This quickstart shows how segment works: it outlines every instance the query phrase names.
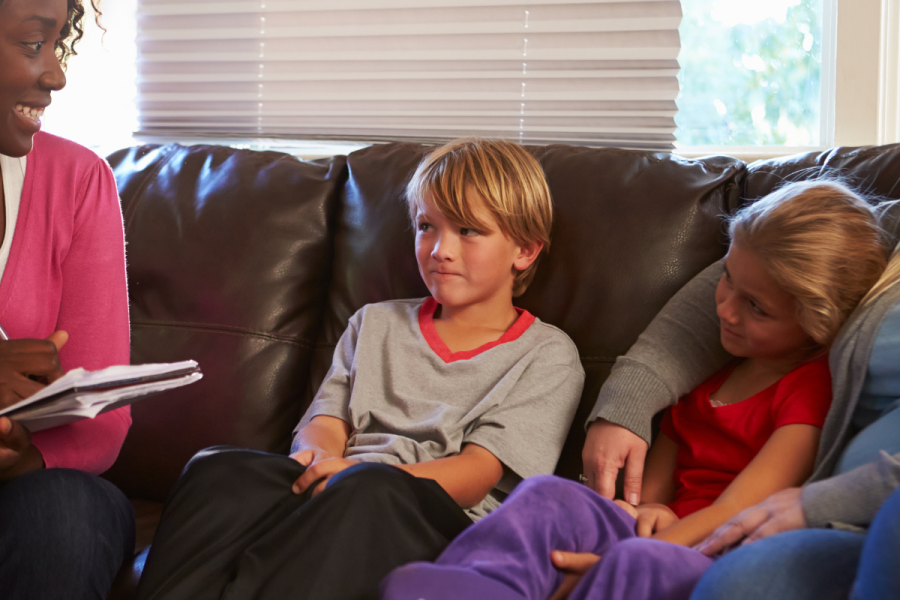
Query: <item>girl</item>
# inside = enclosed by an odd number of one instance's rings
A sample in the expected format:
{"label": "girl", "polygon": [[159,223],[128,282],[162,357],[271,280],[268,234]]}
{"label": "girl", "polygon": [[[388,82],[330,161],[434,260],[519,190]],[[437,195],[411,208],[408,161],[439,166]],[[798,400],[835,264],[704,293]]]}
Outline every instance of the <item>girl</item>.
{"label": "girl", "polygon": [[394,571],[382,584],[382,598],[389,600],[491,597],[496,600],[563,598],[563,577],[549,562],[552,550],[590,552],[603,557],[575,586],[570,598],[685,598],[713,560],[692,549],[732,516],[780,490],[801,484],[811,474],[819,436],[832,397],[826,352],[852,309],[880,280],[887,264],[888,244],[872,208],[844,186],[827,181],[791,184],[739,212],[730,222],[731,244],[716,295],[722,345],[737,359],[665,412],[660,433],[648,455],[640,506],[633,507],[620,500],[612,502],[571,481],[548,476],[523,481],[500,509],[458,537],[434,564],[418,563]]}

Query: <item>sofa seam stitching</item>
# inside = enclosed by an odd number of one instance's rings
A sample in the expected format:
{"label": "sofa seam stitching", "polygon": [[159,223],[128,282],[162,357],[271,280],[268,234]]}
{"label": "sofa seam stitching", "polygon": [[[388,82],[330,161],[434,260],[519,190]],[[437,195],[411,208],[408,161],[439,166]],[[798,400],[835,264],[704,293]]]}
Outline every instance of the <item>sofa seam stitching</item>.
{"label": "sofa seam stitching", "polygon": [[131,327],[166,327],[178,329],[185,329],[211,332],[229,335],[264,338],[293,344],[310,348],[315,348],[315,343],[304,339],[285,336],[241,328],[216,325],[206,325],[198,323],[171,322],[157,321],[149,322],[136,320],[132,320]]}

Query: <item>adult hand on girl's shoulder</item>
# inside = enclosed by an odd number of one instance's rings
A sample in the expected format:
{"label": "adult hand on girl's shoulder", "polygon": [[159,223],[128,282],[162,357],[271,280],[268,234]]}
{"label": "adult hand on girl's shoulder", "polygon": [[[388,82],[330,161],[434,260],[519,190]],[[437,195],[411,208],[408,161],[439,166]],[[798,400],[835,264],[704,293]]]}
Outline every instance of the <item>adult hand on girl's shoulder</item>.
{"label": "adult hand on girl's shoulder", "polygon": [[766,500],[739,513],[717,529],[706,539],[699,543],[695,549],[708,556],[713,556],[738,544],[744,545],[781,532],[806,528],[807,524],[802,506],[802,488],[795,487],[782,490],[770,496]]}
{"label": "adult hand on girl's shoulder", "polygon": [[59,351],[67,341],[68,333],[61,331],[57,331],[45,340],[30,339],[4,340],[0,341],[0,409],[9,406],[40,391],[46,384],[28,377],[30,376],[41,378],[49,384],[64,375],[59,358]]}
{"label": "adult hand on girl's shoulder", "polygon": [[30,471],[39,469],[43,467],[43,458],[38,450],[31,442],[31,436],[29,431],[19,423],[6,417],[0,417],[0,481],[6,481]]}
{"label": "adult hand on girl's shoulder", "polygon": [[602,558],[594,553],[579,553],[560,551],[551,551],[551,561],[555,568],[563,572],[564,578],[558,589],[552,594],[548,600],[563,600],[569,596],[582,577]]}
{"label": "adult hand on girl's shoulder", "polygon": [[300,494],[307,490],[310,486],[318,482],[312,493],[313,497],[324,490],[329,479],[338,473],[359,463],[352,460],[339,457],[327,458],[314,463],[295,481],[292,487],[293,493]]}
{"label": "adult hand on girl's shoulder", "polygon": [[663,504],[653,503],[649,503],[635,507],[638,514],[637,519],[636,533],[640,537],[648,538],[663,531],[675,523],[679,521],[678,516],[667,506]]}
{"label": "adult hand on girl's shoulder", "polygon": [[648,449],[648,443],[641,437],[624,427],[601,418],[592,422],[588,429],[586,441],[582,451],[583,473],[590,488],[605,498],[613,499],[615,492],[615,485],[619,470],[624,468],[624,498],[633,504],[640,502],[644,464]]}

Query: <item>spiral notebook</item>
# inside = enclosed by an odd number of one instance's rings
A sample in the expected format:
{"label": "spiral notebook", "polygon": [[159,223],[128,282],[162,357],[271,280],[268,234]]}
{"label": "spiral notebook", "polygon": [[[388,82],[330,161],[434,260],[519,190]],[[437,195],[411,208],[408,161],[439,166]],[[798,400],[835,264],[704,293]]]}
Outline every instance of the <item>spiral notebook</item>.
{"label": "spiral notebook", "polygon": [[126,405],[160,392],[190,384],[202,378],[198,364],[192,360],[173,363],[116,366],[92,372],[81,368],[74,369],[36,394],[0,411],[0,416],[6,416],[16,420],[33,432],[66,424],[86,418],[93,418],[100,414]]}

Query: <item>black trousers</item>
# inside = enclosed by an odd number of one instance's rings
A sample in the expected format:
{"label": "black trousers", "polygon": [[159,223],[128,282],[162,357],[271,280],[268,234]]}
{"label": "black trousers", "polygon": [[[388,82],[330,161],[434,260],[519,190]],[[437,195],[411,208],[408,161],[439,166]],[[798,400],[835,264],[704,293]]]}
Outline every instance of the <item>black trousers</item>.
{"label": "black trousers", "polygon": [[325,490],[316,496],[292,494],[291,485],[304,471],[303,466],[286,456],[217,446],[199,453],[189,463],[168,499],[138,589],[138,599],[195,600],[217,599],[240,600],[377,600],[379,583],[393,568],[417,560],[434,560],[452,539],[472,522],[435,481],[415,477],[392,466],[362,463],[333,476]]}

